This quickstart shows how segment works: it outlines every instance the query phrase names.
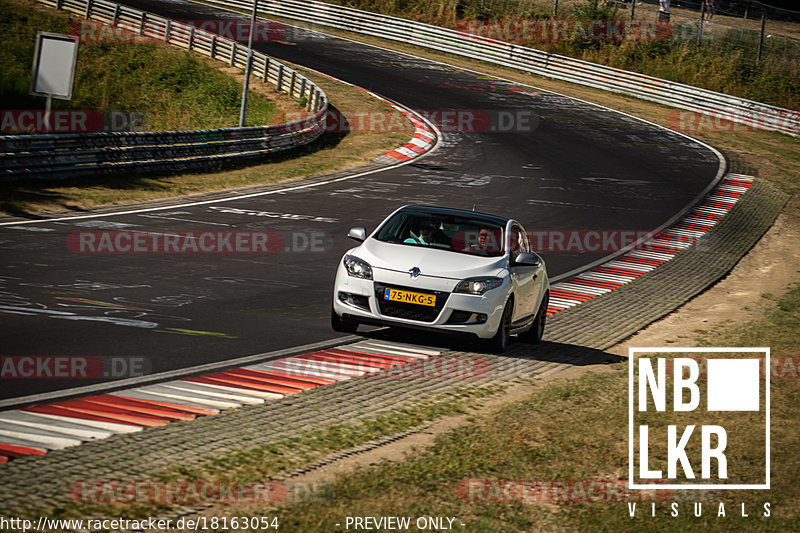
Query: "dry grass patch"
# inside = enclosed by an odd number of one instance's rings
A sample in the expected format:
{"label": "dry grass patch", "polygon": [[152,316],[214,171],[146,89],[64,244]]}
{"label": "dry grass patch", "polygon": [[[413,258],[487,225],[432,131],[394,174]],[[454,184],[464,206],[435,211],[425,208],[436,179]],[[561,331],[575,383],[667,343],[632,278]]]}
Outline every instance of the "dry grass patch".
{"label": "dry grass patch", "polygon": [[[524,400],[505,405],[439,437],[434,448],[409,455],[405,460],[380,464],[337,479],[318,498],[285,506],[278,511],[283,530],[304,531],[341,522],[345,516],[452,516],[467,524],[467,531],[495,532],[518,531],[611,531],[649,530],[670,531],[790,531],[799,518],[795,503],[800,496],[800,489],[794,481],[800,473],[800,460],[795,452],[800,443],[795,421],[800,414],[800,381],[795,376],[772,380],[772,488],[768,491],[678,491],[666,502],[656,503],[656,517],[651,516],[650,500],[640,504],[636,518],[630,518],[626,500],[591,503],[578,491],[560,503],[543,503],[535,497],[525,503],[511,497],[492,498],[489,492],[464,493],[464,480],[522,480],[542,482],[627,480],[627,366],[624,362],[603,373],[589,373],[578,379],[549,383]],[[760,319],[740,326],[727,326],[709,334],[706,343],[715,346],[771,346],[774,354],[793,354],[800,329],[800,288],[794,288]],[[758,474],[763,462],[763,435],[743,418],[725,414],[725,426],[731,435],[742,436],[730,457],[731,465],[739,465],[739,477],[745,464],[745,477]],[[693,516],[695,501],[705,506],[702,517]],[[770,503],[771,517],[763,517],[765,501]],[[671,516],[673,501],[678,505],[678,517]],[[724,505],[726,516],[718,516],[720,502]],[[741,516],[742,502],[749,517]]]}

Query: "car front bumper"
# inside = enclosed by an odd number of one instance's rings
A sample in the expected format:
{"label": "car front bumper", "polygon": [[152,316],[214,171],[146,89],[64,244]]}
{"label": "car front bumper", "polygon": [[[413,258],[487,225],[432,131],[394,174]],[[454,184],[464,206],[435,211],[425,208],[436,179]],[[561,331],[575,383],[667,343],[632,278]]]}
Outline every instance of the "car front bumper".
{"label": "car front bumper", "polygon": [[[406,327],[474,336],[483,339],[493,338],[498,328],[508,295],[508,282],[479,296],[452,292],[459,280],[436,278],[422,276],[412,279],[408,273],[377,269],[373,271],[374,280],[370,280],[349,276],[344,268],[340,266],[334,283],[333,308],[337,315],[364,323]],[[437,310],[416,304],[395,305],[382,300],[383,289],[387,287],[411,291],[437,294]]]}

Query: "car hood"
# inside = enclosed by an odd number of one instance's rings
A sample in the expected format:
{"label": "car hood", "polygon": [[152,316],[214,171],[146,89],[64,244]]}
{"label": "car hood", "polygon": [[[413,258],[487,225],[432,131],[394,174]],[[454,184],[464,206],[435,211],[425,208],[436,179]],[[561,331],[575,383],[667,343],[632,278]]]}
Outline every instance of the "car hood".
{"label": "car hood", "polygon": [[371,238],[353,251],[356,256],[366,261],[374,268],[383,269],[406,273],[415,267],[419,268],[422,276],[432,276],[458,280],[478,276],[498,276],[505,267],[506,262],[504,257],[483,257],[436,249],[381,242]]}

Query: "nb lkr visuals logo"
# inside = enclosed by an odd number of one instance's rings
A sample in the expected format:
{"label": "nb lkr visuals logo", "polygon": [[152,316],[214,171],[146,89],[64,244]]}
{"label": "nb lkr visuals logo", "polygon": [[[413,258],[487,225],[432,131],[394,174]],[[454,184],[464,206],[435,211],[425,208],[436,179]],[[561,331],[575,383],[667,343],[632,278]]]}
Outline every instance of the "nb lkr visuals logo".
{"label": "nb lkr visuals logo", "polygon": [[[629,355],[629,482],[631,489],[678,489],[682,488],[729,489],[769,489],[769,371],[769,348],[669,348],[630,348]],[[740,457],[742,449],[756,450],[763,463],[754,464],[750,461],[731,462],[733,457]]]}

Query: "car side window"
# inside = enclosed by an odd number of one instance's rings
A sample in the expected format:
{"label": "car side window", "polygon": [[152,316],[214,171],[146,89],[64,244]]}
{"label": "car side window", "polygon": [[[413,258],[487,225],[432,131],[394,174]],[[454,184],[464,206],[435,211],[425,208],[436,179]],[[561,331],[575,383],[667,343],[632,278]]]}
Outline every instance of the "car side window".
{"label": "car side window", "polygon": [[521,227],[519,227],[520,251],[528,253],[532,252],[527,235],[526,231]]}
{"label": "car side window", "polygon": [[509,238],[510,236],[510,252],[512,261],[516,259],[520,252],[529,252],[528,242],[524,232],[520,226],[515,224],[511,228]]}

